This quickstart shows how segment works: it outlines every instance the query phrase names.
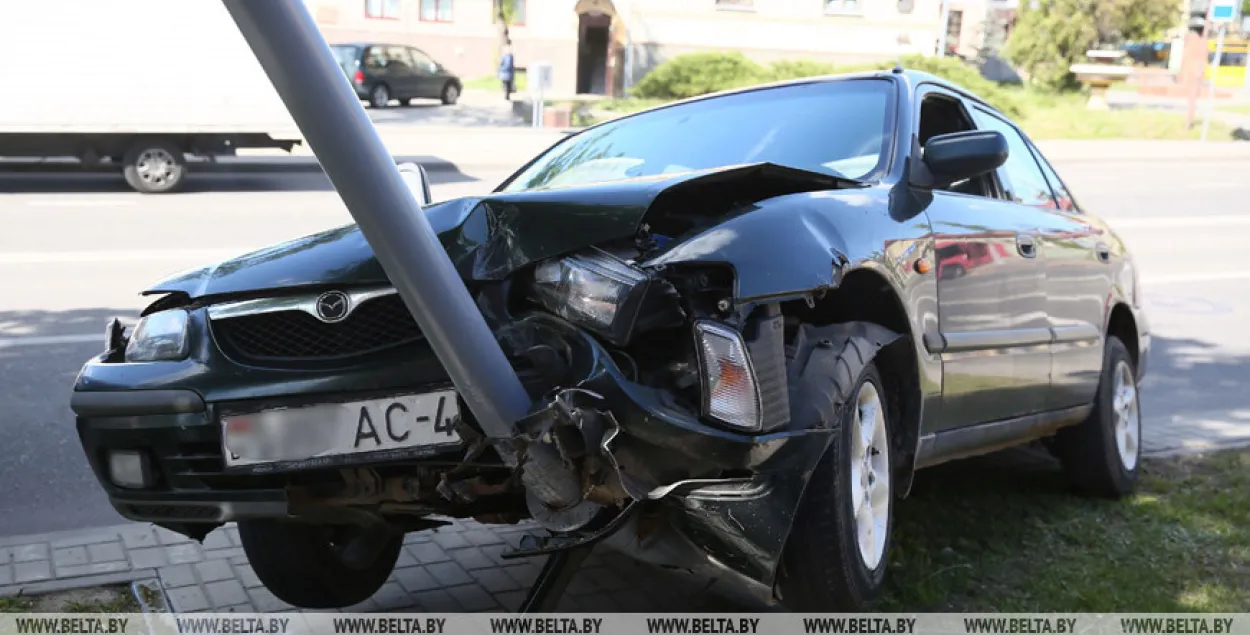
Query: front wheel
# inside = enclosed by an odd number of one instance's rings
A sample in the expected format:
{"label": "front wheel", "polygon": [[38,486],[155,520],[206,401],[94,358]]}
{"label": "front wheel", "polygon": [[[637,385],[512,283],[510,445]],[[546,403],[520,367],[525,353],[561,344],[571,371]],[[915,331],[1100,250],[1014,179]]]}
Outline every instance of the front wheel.
{"label": "front wheel", "polygon": [[360,603],[374,595],[387,580],[399,558],[403,536],[397,533],[377,533],[350,526],[323,526],[265,519],[240,521],[238,525],[241,542],[250,564],[261,582],[279,599],[298,608],[313,609],[341,608]]}
{"label": "front wheel", "polygon": [[886,385],[862,340],[850,339],[839,350],[828,345],[815,348],[801,376],[801,397],[828,422],[835,422],[831,443],[810,479],[783,555],[778,587],[781,602],[796,612],[856,612],[873,603],[881,592],[888,564],[893,512],[894,487],[890,413]]}
{"label": "front wheel", "polygon": [[441,100],[444,105],[452,105],[456,104],[460,95],[460,89],[454,82],[448,82],[444,87],[441,96]]}
{"label": "front wheel", "polygon": [[1132,493],[1138,475],[1141,451],[1141,412],[1135,365],[1126,346],[1116,336],[1108,336],[1105,344],[1103,368],[1093,410],[1085,421],[1078,425],[1062,429],[1055,435],[1053,446],[1071,483],[1081,493],[1104,498],[1119,498]]}

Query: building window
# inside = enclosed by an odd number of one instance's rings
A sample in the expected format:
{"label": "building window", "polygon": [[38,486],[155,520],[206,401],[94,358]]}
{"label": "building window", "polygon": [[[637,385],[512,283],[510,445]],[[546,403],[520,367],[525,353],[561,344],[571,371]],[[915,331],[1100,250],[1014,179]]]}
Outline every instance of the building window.
{"label": "building window", "polygon": [[732,9],[739,9],[746,10],[753,9],[753,4],[754,0],[715,0],[717,8]]}
{"label": "building window", "polygon": [[859,5],[859,0],[824,0],[824,10],[826,14],[857,14],[860,12]]}
{"label": "building window", "polygon": [[526,0],[493,0],[492,18],[493,22],[498,23],[501,9],[501,4],[510,25],[524,25],[526,22]]}
{"label": "building window", "polygon": [[396,20],[400,18],[400,0],[365,0],[365,14],[367,18],[376,19],[389,19]]}
{"label": "building window", "polygon": [[946,49],[945,53],[950,54],[958,50],[960,43],[962,28],[962,11],[954,10],[949,11],[946,35]]}
{"label": "building window", "polygon": [[453,0],[420,0],[420,18],[422,21],[443,22],[452,22]]}

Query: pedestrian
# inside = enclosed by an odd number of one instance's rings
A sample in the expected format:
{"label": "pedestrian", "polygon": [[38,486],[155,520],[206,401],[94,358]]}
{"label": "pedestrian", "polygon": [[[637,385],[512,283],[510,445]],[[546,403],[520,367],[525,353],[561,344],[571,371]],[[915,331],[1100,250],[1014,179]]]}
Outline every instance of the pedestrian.
{"label": "pedestrian", "polygon": [[498,73],[499,78],[502,83],[505,96],[505,100],[510,101],[514,88],[515,64],[511,46],[510,43],[504,45]]}

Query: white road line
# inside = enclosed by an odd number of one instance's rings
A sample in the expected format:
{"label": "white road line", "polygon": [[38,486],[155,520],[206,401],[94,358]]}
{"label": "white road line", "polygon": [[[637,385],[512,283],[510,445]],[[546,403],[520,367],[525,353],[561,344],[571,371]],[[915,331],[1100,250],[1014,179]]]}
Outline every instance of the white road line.
{"label": "white road line", "polygon": [[1209,272],[1189,274],[1179,274],[1156,276],[1143,276],[1141,281],[1143,285],[1156,285],[1216,281],[1241,280],[1250,279],[1250,271],[1226,271],[1224,272]]}
{"label": "white road line", "polygon": [[78,334],[55,336],[40,336],[0,338],[0,349],[27,346],[44,346],[98,342],[103,348],[105,338],[104,329],[99,332],[90,334]]}
{"label": "white road line", "polygon": [[1105,219],[1114,229],[1133,228],[1149,229],[1182,228],[1197,228],[1239,226],[1250,226],[1250,214],[1243,215],[1204,215],[1176,217]]}
{"label": "white road line", "polygon": [[24,205],[28,207],[86,207],[90,208],[103,207],[125,207],[137,205],[137,201],[130,197],[120,198],[94,199],[77,199],[65,197],[66,198],[40,199],[33,199],[24,201]]}
{"label": "white road line", "polygon": [[26,252],[0,253],[0,265],[56,264],[61,263],[98,263],[121,262],[176,261],[184,260],[203,261],[208,262],[232,258],[254,251],[255,248],[238,248],[159,250],[147,250],[143,251],[131,250],[47,252]]}

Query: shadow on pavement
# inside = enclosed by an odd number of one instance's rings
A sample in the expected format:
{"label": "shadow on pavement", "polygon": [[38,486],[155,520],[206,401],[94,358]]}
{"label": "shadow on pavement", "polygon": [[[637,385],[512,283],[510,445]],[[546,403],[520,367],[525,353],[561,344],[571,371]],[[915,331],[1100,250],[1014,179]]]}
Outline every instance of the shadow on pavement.
{"label": "shadow on pavement", "polygon": [[[309,156],[282,156],[278,157],[241,157],[225,159],[217,163],[195,162],[189,164],[190,173],[180,193],[223,192],[331,191],[333,187],[315,159]],[[109,169],[83,169],[73,162],[21,163],[6,162],[0,165],[0,194],[113,193],[133,192],[119,172]],[[436,157],[424,156],[395,156],[396,163],[414,162],[424,166],[433,185],[455,183],[474,182],[480,180],[463,172],[454,164]]]}
{"label": "shadow on pavement", "polygon": [[[99,344],[103,346],[106,324],[114,317],[118,317],[128,324],[139,318],[135,309],[86,308],[63,311],[28,310],[20,311],[0,311],[0,340],[29,337],[51,337],[92,333],[99,332]],[[0,383],[5,378],[0,377]]]}

